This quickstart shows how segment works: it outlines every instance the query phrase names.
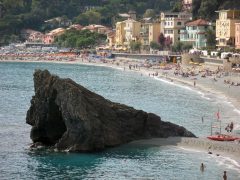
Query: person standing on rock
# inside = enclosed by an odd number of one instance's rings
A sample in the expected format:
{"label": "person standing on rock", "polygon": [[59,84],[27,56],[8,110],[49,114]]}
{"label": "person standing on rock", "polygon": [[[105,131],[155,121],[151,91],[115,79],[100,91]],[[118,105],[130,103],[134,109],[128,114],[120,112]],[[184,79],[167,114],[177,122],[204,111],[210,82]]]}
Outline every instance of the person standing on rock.
{"label": "person standing on rock", "polygon": [[196,81],[194,81],[194,88],[196,85]]}

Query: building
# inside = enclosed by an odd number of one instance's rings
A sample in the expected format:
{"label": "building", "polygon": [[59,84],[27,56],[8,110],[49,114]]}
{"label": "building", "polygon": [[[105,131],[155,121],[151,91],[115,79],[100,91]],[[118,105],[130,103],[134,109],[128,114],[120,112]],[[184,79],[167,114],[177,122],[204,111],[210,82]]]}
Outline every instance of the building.
{"label": "building", "polygon": [[194,48],[198,48],[196,49],[202,48],[207,46],[207,45],[206,31],[211,27],[209,22],[203,19],[200,19],[186,23],[186,29],[184,30],[180,30],[180,41],[186,43],[192,44]]}
{"label": "building", "polygon": [[59,36],[65,33],[66,30],[62,28],[59,28],[55,29],[46,34],[45,35],[43,39],[43,42],[46,44],[52,44],[54,41],[55,37]]}
{"label": "building", "polygon": [[90,24],[90,25],[83,27],[82,30],[88,30],[92,32],[96,32],[102,34],[107,34],[110,30],[111,29],[107,27],[102,25]]}
{"label": "building", "polygon": [[78,31],[82,30],[83,26],[79,24],[73,24],[68,28],[71,29],[80,30]]}
{"label": "building", "polygon": [[42,42],[44,35],[43,33],[39,32],[35,32],[31,33],[27,40],[29,42],[37,42],[42,43]]}
{"label": "building", "polygon": [[125,40],[125,31],[124,29],[126,25],[127,24],[123,21],[124,22],[117,22],[116,25],[116,29],[115,42],[115,46],[118,47],[123,47]]}
{"label": "building", "polygon": [[107,40],[109,48],[113,48],[115,44],[116,33],[113,31],[108,33],[107,34]]}
{"label": "building", "polygon": [[185,11],[189,11],[189,13],[192,9],[192,1],[194,0],[182,0],[182,10]]}
{"label": "building", "polygon": [[129,19],[124,21],[125,23],[126,24],[124,28],[125,32],[125,38],[124,45],[129,48],[132,41],[136,41],[140,40],[140,35],[141,23],[132,19]]}
{"label": "building", "polygon": [[153,42],[158,42],[158,38],[160,34],[160,22],[155,22],[150,19],[152,18],[144,18],[141,24],[140,34],[140,38],[143,49],[149,49],[150,44],[153,40]]}
{"label": "building", "polygon": [[187,12],[161,12],[161,17],[160,15],[161,21],[161,32],[164,34],[165,38],[170,40],[172,44],[173,45],[180,41],[180,30],[185,28],[185,23],[191,20],[192,20],[192,14]]}
{"label": "building", "polygon": [[151,23],[149,26],[149,43],[153,42],[151,41],[155,42],[158,42],[158,40],[160,33],[160,23],[158,22],[154,22],[156,23]]}
{"label": "building", "polygon": [[240,23],[235,23],[235,47],[236,49],[240,49]]}
{"label": "building", "polygon": [[216,36],[217,46],[220,47],[230,47],[235,46],[235,23],[239,23],[240,21],[240,10],[221,10],[215,12],[219,13],[219,19],[216,20]]}

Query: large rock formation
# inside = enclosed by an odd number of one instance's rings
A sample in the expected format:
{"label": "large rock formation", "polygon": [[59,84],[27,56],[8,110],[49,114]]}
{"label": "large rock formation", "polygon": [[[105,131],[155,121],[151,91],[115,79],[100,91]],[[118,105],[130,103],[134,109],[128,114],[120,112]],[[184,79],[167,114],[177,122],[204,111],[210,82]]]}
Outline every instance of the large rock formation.
{"label": "large rock formation", "polygon": [[34,143],[40,142],[46,145],[55,146],[58,150],[83,151],[94,151],[101,150],[108,147],[112,147],[138,139],[156,137],[182,136],[186,136],[190,137],[195,136],[184,128],[169,122],[162,122],[159,116],[139,110],[117,103],[112,102],[88,90],[70,79],[62,79],[57,76],[52,75],[46,70],[42,71],[38,69],[34,74],[34,82],[35,94],[31,101],[31,106],[27,113],[27,123],[31,125],[32,127],[30,136]]}

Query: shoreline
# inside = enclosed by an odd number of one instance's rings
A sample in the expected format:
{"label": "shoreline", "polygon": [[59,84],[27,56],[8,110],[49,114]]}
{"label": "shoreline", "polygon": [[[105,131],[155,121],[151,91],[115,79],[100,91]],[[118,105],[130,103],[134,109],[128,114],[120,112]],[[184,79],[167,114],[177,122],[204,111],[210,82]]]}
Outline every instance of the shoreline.
{"label": "shoreline", "polygon": [[[87,60],[82,61],[80,58],[75,61],[60,61],[32,60],[0,60],[0,62],[9,62],[32,63],[56,63],[63,64],[80,65],[97,66],[117,69],[122,71],[138,73],[148,77],[150,72],[150,74],[160,70],[142,68],[139,70],[129,70],[128,64],[124,64],[116,65],[116,62],[112,63],[108,62],[109,63],[95,62],[90,62]],[[167,139],[159,138],[152,139],[142,140],[132,142],[130,143],[146,144],[156,146],[172,146],[186,150],[194,151],[195,150],[203,152],[201,153],[207,152],[206,146],[201,147],[202,142],[208,143],[209,140],[201,138],[195,138],[194,140],[199,139],[200,143],[197,141],[189,143],[183,140],[179,141],[179,139],[173,139],[165,138]],[[217,98],[219,93],[222,96],[228,96],[223,92],[219,92],[213,88],[205,87],[201,82],[197,82],[197,86],[195,88],[193,85],[193,80],[189,78],[186,79],[175,77],[169,73],[165,76],[162,71],[158,73],[158,76],[150,76],[150,78],[161,79],[167,83],[172,83],[174,86],[176,82],[177,83],[182,86],[189,88],[194,91],[201,91],[213,94]],[[225,151],[221,151],[221,147],[225,146],[223,141],[223,143],[218,150],[214,150],[212,156],[217,157],[216,154],[220,154],[220,158],[230,158],[237,162],[237,167],[240,168],[240,157],[239,159],[240,149],[237,154],[236,154],[231,151],[227,152]],[[231,98],[226,98],[233,103]],[[240,87],[233,87],[239,89],[240,91]],[[211,79],[206,79],[204,80],[208,81]],[[236,106],[235,108],[239,110]],[[239,149],[240,147],[238,143]],[[167,71],[170,72],[172,71]]]}
{"label": "shoreline", "polygon": [[[158,72],[158,76],[153,77],[156,78],[160,78],[164,80],[166,80],[170,83],[177,82],[194,89],[206,92],[209,92],[216,95],[225,95],[236,107],[236,108],[240,110],[240,94],[239,97],[234,97],[235,99],[229,96],[225,93],[213,88],[214,83],[212,87],[208,87],[201,82],[197,83],[197,84],[194,88],[193,84],[194,80],[192,79],[185,79],[181,77],[177,77],[172,74],[172,70],[168,70],[168,71],[164,70],[147,68],[141,68],[140,70],[136,70],[134,69],[130,70],[127,68],[122,64],[117,65],[113,63],[91,62],[87,60],[82,61],[81,59],[77,57],[75,61],[68,61],[62,60],[64,61],[50,60],[0,60],[0,62],[12,62],[41,63],[49,63],[70,64],[76,64],[85,65],[96,66],[107,67],[132,72],[140,73],[140,74],[148,76],[148,75],[153,73]],[[236,87],[232,86],[232,88],[239,88],[240,91],[240,87]],[[164,76],[163,73],[167,73]],[[239,75],[239,81],[240,79],[240,73]],[[129,64],[127,61],[127,65]],[[134,59],[133,62],[135,61],[136,62]],[[208,79],[206,80],[208,80],[212,80]],[[131,61],[130,64],[132,63]],[[160,72],[157,71],[162,71]]]}
{"label": "shoreline", "polygon": [[[116,69],[128,72],[132,72],[140,74],[145,76],[149,76],[149,78],[153,78],[160,81],[193,91],[197,93],[207,100],[210,98],[205,97],[205,94],[210,94],[220,101],[225,101],[228,105],[233,107],[233,111],[239,115],[240,115],[240,92],[240,86],[229,86],[223,83],[223,77],[217,80],[217,82],[213,82],[211,78],[202,79],[198,77],[196,78],[185,78],[173,75],[173,70],[166,70],[149,68],[145,68],[141,67],[140,69],[129,69],[128,65],[139,63],[134,60],[131,61],[129,60],[114,59],[108,60],[104,63],[99,60],[95,61],[91,59],[75,58],[75,61],[57,60],[39,60],[39,58],[32,59],[28,58],[27,60],[0,60],[0,62],[23,62],[30,63],[51,63],[64,64],[96,66],[104,67]],[[157,77],[152,75],[157,72]],[[236,122],[240,128],[240,123],[236,121]],[[240,82],[240,74],[238,78]],[[196,81],[196,86],[193,85]],[[224,120],[225,121],[229,123],[228,121]]]}
{"label": "shoreline", "polygon": [[185,151],[190,151],[195,152],[206,153],[206,156],[210,156],[212,157],[230,159],[232,164],[237,168],[240,168],[240,148],[239,144],[237,144],[233,142],[227,142],[213,141],[206,138],[197,138],[177,137],[169,137],[167,138],[158,138],[146,139],[134,141],[129,143],[131,145],[141,145],[158,146],[156,147],[165,146],[170,146],[175,147],[181,149]]}

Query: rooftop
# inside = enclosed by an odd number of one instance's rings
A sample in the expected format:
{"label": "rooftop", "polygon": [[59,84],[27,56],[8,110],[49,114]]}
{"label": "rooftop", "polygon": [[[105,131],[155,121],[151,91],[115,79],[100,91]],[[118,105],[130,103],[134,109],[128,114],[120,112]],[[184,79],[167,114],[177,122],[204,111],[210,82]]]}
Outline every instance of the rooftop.
{"label": "rooftop", "polygon": [[203,19],[200,19],[186,23],[186,26],[205,26],[210,25],[210,22]]}

